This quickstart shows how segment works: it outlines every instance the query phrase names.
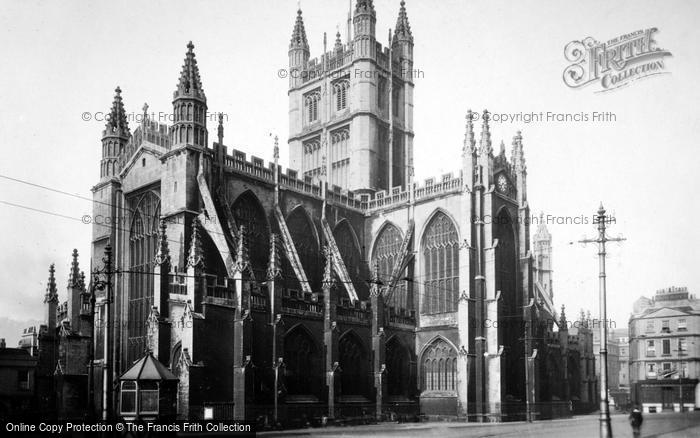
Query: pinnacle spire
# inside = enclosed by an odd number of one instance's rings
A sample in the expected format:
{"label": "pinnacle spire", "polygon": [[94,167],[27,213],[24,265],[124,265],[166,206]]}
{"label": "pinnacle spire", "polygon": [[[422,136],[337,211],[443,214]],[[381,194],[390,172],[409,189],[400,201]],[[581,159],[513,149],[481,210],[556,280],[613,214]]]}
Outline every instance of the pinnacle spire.
{"label": "pinnacle spire", "polygon": [[463,152],[471,154],[475,152],[475,140],[473,128],[473,119],[474,115],[471,110],[468,110],[464,120],[466,120],[465,133]]}
{"label": "pinnacle spire", "polygon": [[55,276],[55,265],[52,263],[49,268],[49,276],[47,282],[47,286],[44,303],[53,302],[57,302],[58,300],[57,290]]}
{"label": "pinnacle spire", "polygon": [[223,147],[224,132],[223,119],[223,113],[219,113],[218,116],[217,137],[219,147]]}
{"label": "pinnacle spire", "polygon": [[69,288],[80,288],[80,273],[78,257],[78,250],[74,248],[72,255],[71,270],[69,274],[68,285]]}
{"label": "pinnacle spire", "polygon": [[118,85],[115,89],[115,94],[109,116],[103,133],[103,137],[114,136],[127,138],[130,136],[130,132],[121,95],[121,89]]}
{"label": "pinnacle spire", "polygon": [[239,229],[239,236],[236,254],[235,268],[237,272],[242,272],[250,268],[249,258],[248,254],[247,231],[245,226],[241,225]]}
{"label": "pinnacle spire", "polygon": [[297,12],[297,15],[292,35],[290,42],[290,49],[302,49],[307,51],[309,50],[309,46],[305,30],[301,9],[299,8]]}
{"label": "pinnacle spire", "polygon": [[405,6],[405,1],[401,0],[399,14],[397,18],[396,26],[394,32],[394,42],[401,41],[406,41],[413,42],[413,38]]}
{"label": "pinnacle spire", "polygon": [[337,52],[342,51],[343,47],[341,39],[341,35],[338,28],[336,33],[336,37],[334,49]]}
{"label": "pinnacle spire", "polygon": [[161,219],[160,224],[158,236],[158,246],[155,258],[155,264],[161,265],[168,262],[170,258],[169,254],[169,250],[166,232],[167,226],[165,219]]}
{"label": "pinnacle spire", "polygon": [[565,307],[563,304],[561,307],[561,313],[559,323],[560,330],[563,329],[567,328],[567,321],[565,311]]}
{"label": "pinnacle spire", "polygon": [[193,49],[194,49],[194,45],[191,40],[187,45],[187,50],[177,88],[174,94],[174,98],[183,97],[193,97],[203,100],[207,100],[203,90],[199,70]]}
{"label": "pinnacle spire", "polygon": [[333,282],[332,258],[333,256],[330,246],[326,245],[323,249],[323,251],[325,262],[323,274],[323,284],[328,287],[332,286]]}
{"label": "pinnacle spire", "polygon": [[488,111],[484,110],[482,118],[482,129],[480,143],[481,153],[484,155],[488,155],[492,153],[491,137],[490,132],[489,124],[490,116]]}
{"label": "pinnacle spire", "polygon": [[543,212],[541,212],[539,218],[537,231],[533,237],[533,241],[551,241],[551,235],[546,227],[546,223]]}
{"label": "pinnacle spire", "polygon": [[515,136],[513,137],[512,146],[511,159],[516,170],[526,170],[526,165],[523,149],[522,142],[522,136],[521,131],[517,131]]}
{"label": "pinnacle spire", "polygon": [[270,253],[267,274],[267,279],[271,280],[282,276],[281,265],[281,261],[277,246],[277,236],[275,233],[271,233],[270,238]]}
{"label": "pinnacle spire", "polygon": [[195,217],[192,224],[192,235],[187,264],[192,267],[204,267],[204,254],[201,239],[199,233],[199,229],[201,225],[199,218]]}

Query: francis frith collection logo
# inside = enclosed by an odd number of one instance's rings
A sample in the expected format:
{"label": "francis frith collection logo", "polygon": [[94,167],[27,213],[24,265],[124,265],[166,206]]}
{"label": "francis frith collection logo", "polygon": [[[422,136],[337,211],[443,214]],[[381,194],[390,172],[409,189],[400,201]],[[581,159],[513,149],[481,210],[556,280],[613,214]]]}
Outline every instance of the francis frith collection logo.
{"label": "francis frith collection logo", "polygon": [[655,75],[667,73],[664,58],[672,55],[669,51],[658,47],[655,37],[658,28],[650,28],[621,35],[602,43],[591,37],[580,40],[571,41],[565,48],[565,58],[572,63],[565,68],[563,75],[564,84],[572,88],[581,88],[588,85],[597,84],[601,88],[596,92],[604,92],[626,86],[637,80]]}

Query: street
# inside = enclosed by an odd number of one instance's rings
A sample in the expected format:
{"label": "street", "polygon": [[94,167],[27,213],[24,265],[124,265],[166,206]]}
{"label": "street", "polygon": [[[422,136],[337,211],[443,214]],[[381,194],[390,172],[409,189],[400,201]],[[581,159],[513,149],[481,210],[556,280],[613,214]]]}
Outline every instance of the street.
{"label": "street", "polygon": [[[403,437],[412,436],[445,438],[450,437],[551,437],[592,438],[598,436],[599,417],[595,415],[573,417],[572,419],[535,422],[530,424],[524,422],[491,424],[446,422],[391,424],[386,423],[372,426],[338,427],[259,433],[260,436],[274,437],[291,436],[356,437],[376,436],[383,437]],[[700,436],[700,412],[690,412],[685,414],[675,413],[646,414],[641,435],[646,438],[695,437]],[[632,437],[631,428],[625,414],[614,414],[611,418],[614,437],[623,438]]]}

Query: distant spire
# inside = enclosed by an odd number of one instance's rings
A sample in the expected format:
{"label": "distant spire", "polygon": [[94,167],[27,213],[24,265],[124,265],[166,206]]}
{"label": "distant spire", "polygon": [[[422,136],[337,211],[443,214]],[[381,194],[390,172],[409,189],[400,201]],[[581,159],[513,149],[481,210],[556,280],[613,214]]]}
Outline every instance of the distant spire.
{"label": "distant spire", "polygon": [[218,118],[218,126],[217,130],[219,145],[222,146],[223,142],[224,133],[223,120],[223,113],[219,113]]}
{"label": "distant spire", "polygon": [[413,38],[409,22],[406,11],[405,5],[405,1],[402,0],[400,4],[400,8],[394,32],[394,43],[400,41],[406,41],[413,42]]}
{"label": "distant spire", "polygon": [[148,117],[148,113],[149,105],[146,103],[145,102],[142,108],[143,112],[142,121],[142,125],[146,125]]}
{"label": "distant spire", "polygon": [[193,44],[191,40],[187,45],[187,50],[177,88],[174,94],[174,98],[183,97],[193,97],[203,100],[207,100],[203,90],[199,70],[195,56]]}
{"label": "distant spire", "polygon": [[526,170],[526,161],[525,161],[522,143],[522,136],[521,131],[517,131],[515,136],[513,138],[512,145],[511,160],[515,169],[518,170]]}
{"label": "distant spire", "polygon": [[341,39],[341,35],[338,28],[337,28],[336,37],[334,49],[337,53],[338,52],[342,51],[343,47]]}
{"label": "distant spire", "polygon": [[160,224],[158,236],[158,246],[155,258],[155,264],[162,265],[169,262],[170,260],[169,250],[166,232],[167,226],[165,219],[161,219]]}
{"label": "distant spire", "polygon": [[467,153],[472,154],[475,152],[475,141],[473,127],[473,119],[474,115],[471,110],[468,110],[465,119],[465,136],[464,140],[463,153]]}
{"label": "distant spire", "polygon": [[72,253],[71,269],[69,274],[68,285],[69,288],[80,288],[80,272],[78,258],[78,250],[74,249]]}
{"label": "distant spire", "polygon": [[55,265],[52,263],[49,268],[49,278],[48,276],[45,298],[44,302],[46,303],[53,302],[58,302],[58,297],[55,276]]}
{"label": "distant spire", "polygon": [[501,140],[500,147],[499,155],[505,156],[506,153],[505,148],[505,144],[503,140]]}
{"label": "distant spire", "polygon": [[488,155],[492,153],[491,137],[490,132],[489,124],[490,116],[488,111],[484,110],[482,118],[482,129],[480,143],[481,154]]}
{"label": "distant spire", "polygon": [[533,242],[544,241],[551,241],[551,236],[546,225],[545,217],[543,212],[541,212],[539,218],[537,230],[533,238]]}
{"label": "distant spire", "polygon": [[565,328],[567,328],[567,321],[565,311],[565,307],[563,304],[561,307],[561,312],[560,316],[559,325],[560,329]]}
{"label": "distant spire", "polygon": [[204,256],[201,239],[199,233],[199,229],[201,225],[199,218],[195,217],[192,224],[192,235],[187,264],[192,267],[204,267]]}
{"label": "distant spire", "polygon": [[118,85],[115,89],[115,94],[109,116],[103,133],[103,137],[112,136],[127,138],[130,136],[130,132],[121,95],[121,89]]}
{"label": "distant spire", "polygon": [[305,30],[301,9],[299,7],[297,14],[296,21],[293,30],[292,36],[290,42],[290,49],[302,49],[307,51],[309,50],[309,46]]}

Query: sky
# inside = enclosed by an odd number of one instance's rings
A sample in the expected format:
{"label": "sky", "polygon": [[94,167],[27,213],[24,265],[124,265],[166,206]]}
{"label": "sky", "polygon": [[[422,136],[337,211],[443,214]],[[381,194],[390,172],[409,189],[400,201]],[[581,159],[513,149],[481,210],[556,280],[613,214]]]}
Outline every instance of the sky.
{"label": "sky", "polygon": [[[608,315],[618,327],[625,327],[633,301],[668,286],[687,286],[693,294],[700,292],[700,271],[697,267],[700,207],[696,191],[700,186],[697,154],[700,59],[698,55],[700,3],[689,1],[408,1],[406,6],[415,41],[413,67],[422,73],[415,78],[414,113],[416,179],[458,171],[467,109],[497,114],[542,113],[574,114],[611,113],[615,119],[600,122],[492,121],[494,148],[504,139],[508,153],[513,135],[521,129],[528,172],[528,196],[531,213],[551,215],[554,221],[593,216],[601,202],[617,219],[608,233],[628,240],[608,246]],[[11,321],[40,321],[49,263],[55,263],[60,298],[64,299],[72,249],[79,249],[83,269],[88,271],[91,230],[80,218],[91,213],[91,187],[98,181],[103,121],[94,121],[110,108],[115,86],[120,85],[127,113],[139,114],[146,101],[151,111],[168,113],[189,39],[193,41],[210,113],[225,113],[225,144],[269,160],[272,156],[272,134],[285,138],[288,131],[287,79],[278,78],[278,70],[288,67],[287,51],[297,9],[297,1],[155,1],[66,2],[1,0],[0,30],[4,62],[0,63],[0,145],[0,317],[0,336],[15,346],[18,335]],[[568,88],[561,77],[568,64],[563,51],[568,42],[592,37],[601,42],[648,27],[657,28],[656,45],[671,52],[665,59],[665,74],[650,77],[607,93],[596,93],[596,87]],[[564,303],[570,316],[585,308],[598,315],[598,265],[596,248],[575,243],[597,233],[590,221],[587,225],[548,223],[553,239],[554,297],[557,308]],[[324,31],[331,37],[339,27],[344,39],[348,1],[302,0],[301,5],[312,57],[320,55]],[[377,34],[383,45],[389,28],[395,25],[400,1],[376,0]],[[282,165],[286,164],[286,145],[282,142]],[[15,182],[7,177],[30,182],[41,187]]]}

